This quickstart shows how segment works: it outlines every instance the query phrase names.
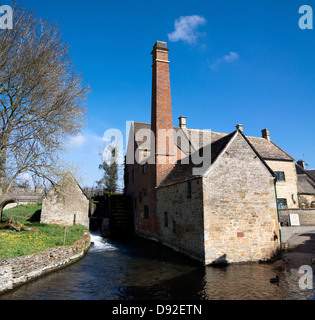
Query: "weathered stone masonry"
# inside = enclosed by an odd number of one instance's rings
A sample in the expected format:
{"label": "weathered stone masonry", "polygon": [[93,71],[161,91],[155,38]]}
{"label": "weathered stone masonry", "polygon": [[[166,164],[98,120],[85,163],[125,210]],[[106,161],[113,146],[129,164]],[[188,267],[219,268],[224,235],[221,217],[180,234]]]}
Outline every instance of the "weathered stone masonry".
{"label": "weathered stone masonry", "polygon": [[236,133],[230,144],[204,176],[160,187],[157,189],[158,229],[158,239],[164,244],[170,247],[206,264],[226,262],[238,262],[268,260],[274,255],[279,247],[279,229],[274,186],[274,177],[268,169],[258,157],[240,133]]}
{"label": "weathered stone masonry", "polygon": [[204,262],[204,243],[203,198],[202,179],[199,178],[194,180],[168,186],[158,189],[158,200],[157,204],[158,210],[158,238],[162,243],[199,261]]}
{"label": "weathered stone masonry", "polygon": [[41,216],[41,223],[48,224],[54,224],[68,226],[76,224],[85,226],[89,229],[89,201],[88,199],[72,175],[68,172],[62,180],[47,193],[43,200]]}
{"label": "weathered stone masonry", "polygon": [[81,239],[75,242],[72,246],[52,248],[42,252],[22,257],[4,259],[0,260],[0,294],[11,289],[42,276],[50,272],[55,271],[75,262],[84,256],[85,252],[89,249],[91,243],[90,240],[90,234],[86,232],[81,238]]}
{"label": "weathered stone masonry", "polygon": [[242,137],[238,135],[223,155],[214,165],[209,174],[203,179],[204,191],[205,257],[206,264],[224,260],[230,262],[269,260],[279,247],[279,230],[274,187],[274,178]]}

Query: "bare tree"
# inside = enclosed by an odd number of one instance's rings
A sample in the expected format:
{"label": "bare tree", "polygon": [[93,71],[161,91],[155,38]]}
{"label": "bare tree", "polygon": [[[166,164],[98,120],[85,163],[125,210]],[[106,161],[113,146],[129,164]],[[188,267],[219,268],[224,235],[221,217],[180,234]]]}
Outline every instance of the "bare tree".
{"label": "bare tree", "polygon": [[0,204],[6,196],[14,180],[22,173],[27,172],[34,177],[40,177],[53,181],[64,172],[59,165],[59,156],[64,147],[64,143],[69,136],[77,134],[85,123],[85,102],[89,90],[88,86],[83,84],[83,78],[75,69],[69,56],[69,47],[62,42],[60,29],[52,23],[36,17],[33,12],[14,4],[14,24],[13,29],[0,30]]}

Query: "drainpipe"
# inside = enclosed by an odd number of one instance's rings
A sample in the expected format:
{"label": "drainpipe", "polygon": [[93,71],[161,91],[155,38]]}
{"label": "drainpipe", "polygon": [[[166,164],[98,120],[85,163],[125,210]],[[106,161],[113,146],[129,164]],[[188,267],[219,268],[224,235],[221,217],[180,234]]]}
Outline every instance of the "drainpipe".
{"label": "drainpipe", "polygon": [[276,204],[277,208],[277,212],[278,218],[279,227],[280,243],[280,247],[282,244],[282,239],[281,228],[280,217],[278,204],[277,189],[276,185],[277,181],[277,180],[276,176],[274,182],[275,190]]}

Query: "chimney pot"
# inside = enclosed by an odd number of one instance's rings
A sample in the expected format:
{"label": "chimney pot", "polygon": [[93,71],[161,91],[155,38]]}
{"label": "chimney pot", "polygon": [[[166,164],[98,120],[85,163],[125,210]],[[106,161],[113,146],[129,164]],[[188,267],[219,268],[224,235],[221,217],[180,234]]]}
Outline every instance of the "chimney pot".
{"label": "chimney pot", "polygon": [[270,141],[270,136],[269,129],[263,129],[262,132],[262,137],[267,140]]}
{"label": "chimney pot", "polygon": [[181,129],[186,128],[186,117],[182,116],[180,117],[179,118],[179,125]]}
{"label": "chimney pot", "polygon": [[236,124],[236,129],[242,132],[243,134],[243,125],[242,124],[238,124],[237,126]]}
{"label": "chimney pot", "polygon": [[298,162],[297,160],[297,164],[304,169],[305,169],[305,162],[303,160],[299,160]]}

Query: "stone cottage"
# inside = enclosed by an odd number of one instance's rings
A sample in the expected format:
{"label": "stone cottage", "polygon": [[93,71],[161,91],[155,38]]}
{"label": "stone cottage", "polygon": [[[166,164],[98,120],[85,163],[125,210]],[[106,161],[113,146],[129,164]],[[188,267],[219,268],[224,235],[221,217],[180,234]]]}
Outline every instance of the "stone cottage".
{"label": "stone cottage", "polygon": [[[279,222],[275,184],[276,178],[284,172],[290,177],[291,167],[295,170],[295,160],[270,140],[269,131],[265,129],[261,138],[244,136],[242,125],[237,125],[236,130],[229,134],[202,130],[188,129],[185,117],[181,116],[178,128],[173,125],[169,69],[168,50],[166,43],[158,41],[153,48],[152,97],[151,124],[133,122],[130,131],[126,159],[126,170],[125,175],[126,193],[134,199],[136,230],[139,235],[157,240],[206,264],[221,262],[234,262],[267,260],[276,252],[280,244]],[[291,190],[297,194],[296,179],[294,186],[285,187],[280,190],[281,196],[289,197]]]}
{"label": "stone cottage", "polygon": [[314,173],[313,175],[314,170],[306,170],[304,161],[299,161],[297,162],[296,169],[298,181],[298,196],[301,209],[302,208],[315,208],[315,178]]}
{"label": "stone cottage", "polygon": [[85,226],[89,229],[89,199],[88,199],[71,173],[67,173],[58,183],[49,190],[43,200],[41,216],[41,223],[67,226],[71,226],[76,224]]}

